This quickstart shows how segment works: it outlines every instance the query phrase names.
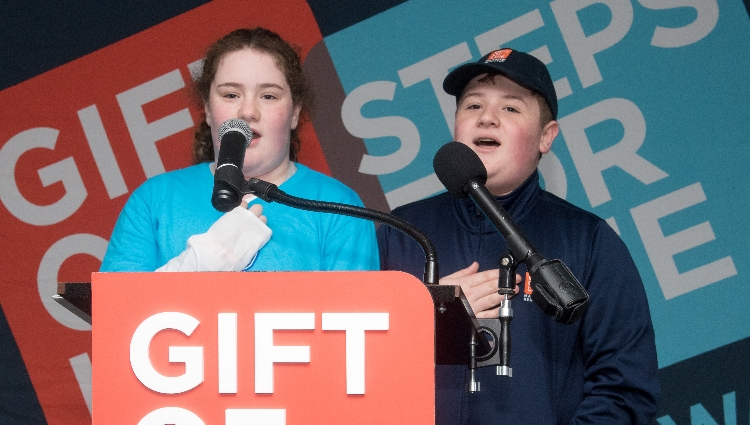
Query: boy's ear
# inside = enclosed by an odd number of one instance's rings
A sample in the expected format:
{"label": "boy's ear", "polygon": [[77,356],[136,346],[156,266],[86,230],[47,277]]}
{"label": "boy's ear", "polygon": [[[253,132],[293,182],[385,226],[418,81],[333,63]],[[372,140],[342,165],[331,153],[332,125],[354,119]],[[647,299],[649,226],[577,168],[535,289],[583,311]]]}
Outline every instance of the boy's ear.
{"label": "boy's ear", "polygon": [[559,125],[556,120],[552,120],[544,126],[541,137],[540,142],[539,149],[540,153],[545,154],[549,152],[551,148],[553,142],[557,135],[559,131]]}

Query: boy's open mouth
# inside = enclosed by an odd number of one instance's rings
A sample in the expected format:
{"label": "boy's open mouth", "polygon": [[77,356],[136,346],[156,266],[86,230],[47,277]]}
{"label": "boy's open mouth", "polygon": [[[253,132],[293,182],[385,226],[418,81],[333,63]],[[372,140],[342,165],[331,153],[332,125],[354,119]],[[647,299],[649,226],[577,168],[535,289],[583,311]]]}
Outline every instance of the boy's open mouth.
{"label": "boy's open mouth", "polygon": [[500,143],[493,139],[489,138],[479,138],[474,141],[474,144],[478,146],[498,146],[501,144]]}

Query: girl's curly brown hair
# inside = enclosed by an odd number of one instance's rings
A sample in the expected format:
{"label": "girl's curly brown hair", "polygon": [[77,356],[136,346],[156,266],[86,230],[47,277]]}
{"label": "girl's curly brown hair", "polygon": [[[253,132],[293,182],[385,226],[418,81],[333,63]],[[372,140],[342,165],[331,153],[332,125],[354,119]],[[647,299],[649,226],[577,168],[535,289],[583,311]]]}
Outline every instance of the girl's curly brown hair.
{"label": "girl's curly brown hair", "polygon": [[211,131],[207,123],[203,105],[208,104],[211,85],[215,77],[219,63],[226,54],[247,48],[251,48],[272,55],[275,59],[276,65],[283,73],[291,90],[293,105],[301,105],[300,122],[297,128],[291,131],[289,156],[292,161],[297,161],[297,155],[301,144],[297,131],[311,109],[314,96],[313,89],[302,70],[300,57],[297,49],[284,40],[275,32],[259,27],[252,29],[237,29],[218,40],[209,48],[204,59],[200,75],[195,79],[194,88],[196,99],[199,103],[201,114],[201,120],[195,129],[193,145],[193,163],[211,162],[215,160]]}

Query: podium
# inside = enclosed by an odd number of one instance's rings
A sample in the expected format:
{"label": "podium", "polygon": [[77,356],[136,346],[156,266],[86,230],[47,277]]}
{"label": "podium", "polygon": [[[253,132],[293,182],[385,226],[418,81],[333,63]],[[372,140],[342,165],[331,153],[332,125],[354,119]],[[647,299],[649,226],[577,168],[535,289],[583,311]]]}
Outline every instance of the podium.
{"label": "podium", "polygon": [[403,272],[379,272],[141,273],[93,273],[91,284],[61,284],[55,299],[92,325],[93,424],[137,424],[142,425],[181,424],[319,424],[385,423],[435,424],[434,364],[468,364],[468,342],[477,324],[459,287],[427,285]]}

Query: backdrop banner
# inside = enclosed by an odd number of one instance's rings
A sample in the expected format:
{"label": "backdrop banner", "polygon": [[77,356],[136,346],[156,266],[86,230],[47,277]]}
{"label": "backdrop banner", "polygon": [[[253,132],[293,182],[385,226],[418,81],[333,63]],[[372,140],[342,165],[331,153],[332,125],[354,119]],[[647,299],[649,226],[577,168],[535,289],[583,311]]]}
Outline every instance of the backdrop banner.
{"label": "backdrop banner", "polygon": [[[89,281],[99,265],[116,219],[129,194],[149,176],[189,165],[193,126],[200,116],[188,89],[192,72],[210,43],[236,27],[266,26],[299,46],[318,96],[314,114],[304,128],[301,162],[343,181],[358,192],[367,206],[385,211],[444,191],[432,170],[432,160],[439,147],[452,140],[455,99],[442,91],[442,80],[451,69],[503,46],[530,52],[548,65],[559,97],[560,134],[539,167],[545,189],[606,219],[627,244],[643,277],[655,327],[663,390],[658,424],[750,424],[750,336],[745,303],[750,297],[750,227],[747,216],[750,200],[741,190],[750,187],[750,145],[744,125],[749,122],[750,22],[747,0],[581,0],[477,1],[393,0],[369,6],[363,2],[217,0],[205,3],[183,0],[184,11],[130,35],[23,80],[6,83],[0,94],[0,217],[2,221],[0,282],[0,422],[22,423],[79,424],[91,419],[91,328],[52,301],[58,281]],[[50,43],[66,48],[64,36],[15,44],[16,52],[32,49],[43,64]]]}

